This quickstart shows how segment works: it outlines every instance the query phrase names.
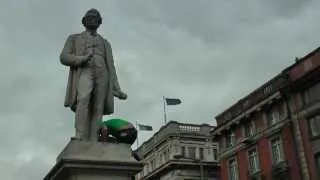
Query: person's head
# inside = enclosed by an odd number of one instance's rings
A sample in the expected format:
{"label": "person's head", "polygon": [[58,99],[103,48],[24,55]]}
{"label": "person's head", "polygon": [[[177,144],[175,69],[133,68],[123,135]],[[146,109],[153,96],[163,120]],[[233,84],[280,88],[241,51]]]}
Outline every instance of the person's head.
{"label": "person's head", "polygon": [[108,128],[105,126],[101,126],[98,131],[98,137],[99,141],[103,141],[103,142],[107,141],[109,134]]}
{"label": "person's head", "polygon": [[88,10],[85,15],[82,19],[82,24],[88,29],[94,31],[96,31],[98,28],[102,23],[102,18],[98,10],[93,8],[89,10]]}

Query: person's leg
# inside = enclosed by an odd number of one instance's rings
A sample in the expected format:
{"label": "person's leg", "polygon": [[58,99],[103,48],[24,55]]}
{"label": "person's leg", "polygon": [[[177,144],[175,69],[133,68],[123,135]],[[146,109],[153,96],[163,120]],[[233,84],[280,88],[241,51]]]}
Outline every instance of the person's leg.
{"label": "person's leg", "polygon": [[141,157],[138,155],[137,151],[132,151],[132,156],[133,156],[135,160],[140,161],[141,161]]}
{"label": "person's leg", "polygon": [[135,141],[137,137],[137,130],[134,128],[129,128],[131,129],[122,130],[120,133],[119,138],[117,138],[119,142],[120,143],[124,143],[132,145]]}
{"label": "person's leg", "polygon": [[88,140],[89,136],[89,106],[91,95],[91,94],[93,88],[93,84],[91,76],[91,73],[89,69],[84,69],[81,74],[79,78],[77,90],[77,98],[76,115],[75,119],[76,137],[82,140]]}
{"label": "person's leg", "polygon": [[90,140],[94,141],[98,141],[98,133],[99,125],[102,120],[103,115],[105,98],[106,94],[107,85],[106,72],[104,71],[99,71],[99,70],[95,72],[95,77],[92,102],[93,102],[92,111],[92,117],[90,123]]}
{"label": "person's leg", "polygon": [[137,130],[135,128],[131,128],[133,129],[130,129],[128,141],[128,142],[131,146],[136,140],[137,136]]}

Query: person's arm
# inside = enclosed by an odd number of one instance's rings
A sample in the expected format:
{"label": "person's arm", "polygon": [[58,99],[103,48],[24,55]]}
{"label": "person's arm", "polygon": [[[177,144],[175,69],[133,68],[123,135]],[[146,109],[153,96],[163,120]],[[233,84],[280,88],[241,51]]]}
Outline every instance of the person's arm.
{"label": "person's arm", "polygon": [[74,41],[75,35],[70,35],[67,39],[65,43],[64,47],[60,55],[60,61],[63,65],[68,66],[78,66],[88,61],[92,56],[92,54],[89,54],[85,56],[78,56],[74,55],[73,49],[74,47]]}

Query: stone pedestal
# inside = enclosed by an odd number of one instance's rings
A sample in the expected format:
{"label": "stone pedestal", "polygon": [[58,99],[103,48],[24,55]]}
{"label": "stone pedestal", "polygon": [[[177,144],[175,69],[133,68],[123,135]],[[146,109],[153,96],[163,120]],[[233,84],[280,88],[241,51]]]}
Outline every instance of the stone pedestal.
{"label": "stone pedestal", "polygon": [[142,170],[143,166],[142,162],[138,162],[132,157],[130,145],[126,144],[102,143],[86,141],[79,141],[72,138],[69,143],[57,158],[57,162],[51,170],[43,180],[131,180],[131,177],[138,173],[138,172]]}

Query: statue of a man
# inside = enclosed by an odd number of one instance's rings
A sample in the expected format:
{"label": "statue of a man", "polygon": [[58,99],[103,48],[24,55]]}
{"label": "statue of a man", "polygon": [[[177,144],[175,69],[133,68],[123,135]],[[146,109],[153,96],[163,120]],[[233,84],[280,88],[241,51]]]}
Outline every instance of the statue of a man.
{"label": "statue of a man", "polygon": [[111,46],[109,42],[97,33],[98,28],[102,22],[101,14],[95,9],[90,9],[85,15],[81,21],[85,28],[85,31],[79,34],[73,34],[68,37],[60,56],[60,60],[63,65],[70,67],[66,96],[64,105],[71,108],[71,110],[75,112],[75,120],[76,138],[80,140],[98,141],[98,127],[102,120],[102,115],[111,115],[114,111],[114,96],[123,100],[127,99],[127,95],[120,89],[114,64]]}

